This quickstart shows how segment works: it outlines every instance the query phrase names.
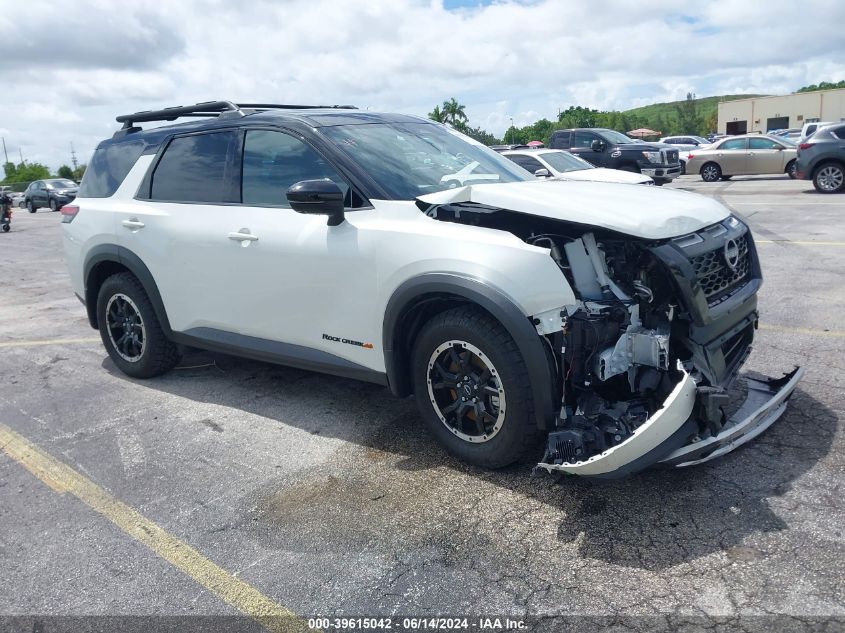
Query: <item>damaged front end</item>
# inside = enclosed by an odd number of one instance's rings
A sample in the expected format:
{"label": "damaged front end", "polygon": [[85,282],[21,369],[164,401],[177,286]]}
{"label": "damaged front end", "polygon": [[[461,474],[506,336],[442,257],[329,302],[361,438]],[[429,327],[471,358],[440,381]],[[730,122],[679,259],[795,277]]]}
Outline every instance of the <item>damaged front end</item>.
{"label": "damaged front end", "polygon": [[[470,202],[433,206],[426,211],[436,219],[506,229],[533,245],[547,248],[576,294],[577,303],[532,316],[538,334],[546,338],[555,363],[560,410],[549,433],[545,454],[535,470],[604,478],[623,477],[656,464],[679,467],[701,463],[725,454],[754,438],[780,417],[804,370],[797,369],[777,380],[757,380],[738,373],[749,354],[758,317],[756,295],[762,281],[755,245],[746,224],[732,216],[697,231],[669,239],[651,240],[624,235],[603,229],[534,217]],[[737,406],[735,393],[745,392],[745,401]]]}

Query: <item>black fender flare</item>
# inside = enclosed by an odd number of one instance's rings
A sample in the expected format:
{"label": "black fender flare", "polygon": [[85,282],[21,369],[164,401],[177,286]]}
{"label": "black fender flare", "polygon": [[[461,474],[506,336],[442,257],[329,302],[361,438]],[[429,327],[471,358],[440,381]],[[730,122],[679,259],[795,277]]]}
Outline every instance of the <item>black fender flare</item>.
{"label": "black fender flare", "polygon": [[407,368],[410,360],[397,345],[395,334],[406,309],[422,296],[435,294],[444,294],[456,296],[476,304],[488,312],[504,326],[514,340],[524,360],[529,374],[538,428],[546,430],[552,428],[555,415],[553,403],[554,379],[544,343],[527,315],[504,293],[488,283],[472,277],[445,273],[427,273],[406,280],[393,293],[386,306],[383,325],[383,345],[385,365],[389,386],[394,395],[402,397],[411,394],[411,382]]}
{"label": "black fender flare", "polygon": [[97,325],[96,308],[97,298],[95,290],[89,283],[92,273],[98,265],[107,262],[113,262],[121,265],[134,275],[141,283],[154,308],[158,320],[166,336],[170,338],[173,334],[161,296],[153,277],[151,273],[140,257],[125,247],[113,244],[101,244],[92,248],[87,255],[84,264],[85,304],[91,326],[96,329]]}

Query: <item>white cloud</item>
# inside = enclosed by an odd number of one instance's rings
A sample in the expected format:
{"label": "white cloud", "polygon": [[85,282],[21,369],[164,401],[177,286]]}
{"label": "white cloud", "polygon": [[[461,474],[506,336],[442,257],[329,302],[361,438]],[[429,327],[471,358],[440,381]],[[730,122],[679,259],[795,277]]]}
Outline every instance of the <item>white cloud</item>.
{"label": "white cloud", "polygon": [[32,0],[5,9],[0,17],[3,97],[0,101],[0,119],[11,155],[21,146],[26,157],[55,167],[69,161],[69,144],[72,140],[82,157],[118,127],[113,117],[126,112],[213,99],[306,103],[353,103],[366,108],[423,114],[452,95],[467,106],[470,122],[500,135],[510,124],[524,125],[576,104],[599,108],[624,108],[682,98],[688,90],[703,95],[727,93],[783,93],[813,82],[845,79],[845,39],[841,35],[845,4],[810,0],[802,3],[802,15],[826,16],[812,21],[812,36],[808,36],[806,21],[782,19],[794,11],[792,0],[717,0],[670,15],[663,0],[592,2],[581,0],[498,1],[450,12],[437,0],[372,0],[355,4],[340,0],[253,0],[247,3],[189,0],[173,3],[138,0],[130,4],[109,0],[80,0],[62,9],[62,33],[60,38],[27,38],[32,21],[56,13],[55,2]]}

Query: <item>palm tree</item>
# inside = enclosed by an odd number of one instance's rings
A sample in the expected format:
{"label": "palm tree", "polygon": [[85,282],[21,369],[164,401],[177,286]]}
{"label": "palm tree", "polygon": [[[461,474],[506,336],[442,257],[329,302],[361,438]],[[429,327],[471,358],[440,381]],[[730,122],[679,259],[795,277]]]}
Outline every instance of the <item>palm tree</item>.
{"label": "palm tree", "polygon": [[448,101],[444,101],[441,112],[442,112],[444,121],[453,125],[467,122],[468,118],[465,113],[465,106],[458,103],[454,97]]}
{"label": "palm tree", "polygon": [[439,106],[435,106],[433,110],[428,115],[429,119],[441,123],[445,122],[445,113],[441,110]]}

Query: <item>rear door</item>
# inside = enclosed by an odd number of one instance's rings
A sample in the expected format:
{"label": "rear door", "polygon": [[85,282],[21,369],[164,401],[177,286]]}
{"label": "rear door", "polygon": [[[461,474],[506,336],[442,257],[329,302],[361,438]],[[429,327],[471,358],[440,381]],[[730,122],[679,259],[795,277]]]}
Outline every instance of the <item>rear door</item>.
{"label": "rear door", "polygon": [[766,137],[761,137],[757,138],[750,138],[747,154],[746,173],[751,174],[768,174],[783,173],[785,169],[785,160],[786,154],[784,146]]}
{"label": "rear door", "polygon": [[723,175],[739,175],[746,174],[747,160],[748,138],[738,138],[728,139],[722,142],[715,151],[715,160],[720,165]]}

